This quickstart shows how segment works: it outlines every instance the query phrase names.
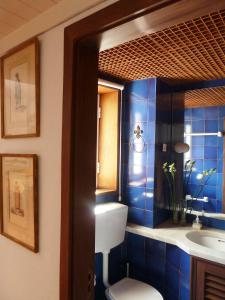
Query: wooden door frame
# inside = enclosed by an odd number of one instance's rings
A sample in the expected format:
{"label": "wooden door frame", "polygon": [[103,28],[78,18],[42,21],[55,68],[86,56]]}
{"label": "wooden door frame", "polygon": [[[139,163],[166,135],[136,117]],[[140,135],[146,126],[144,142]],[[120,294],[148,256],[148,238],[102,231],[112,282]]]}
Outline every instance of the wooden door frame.
{"label": "wooden door frame", "polygon": [[63,109],[62,152],[62,179],[61,212],[61,240],[60,263],[60,300],[85,300],[94,298],[93,292],[94,252],[94,240],[95,232],[93,208],[95,204],[95,200],[96,148],[97,91],[98,69],[97,71],[99,33],[103,32],[158,8],[177,1],[164,1],[163,5],[156,0],[132,0],[132,6],[130,0],[121,0],[92,15],[73,24],[65,29],[64,38],[64,76]]}
{"label": "wooden door frame", "polygon": [[[86,300],[94,298],[93,278],[94,266],[94,239],[95,231],[93,210],[95,202],[96,145],[97,91],[98,69],[98,56],[101,33],[145,15],[176,2],[182,3],[185,1],[179,0],[121,0],[67,27],[64,33],[64,74],[63,107],[62,151],[61,226],[60,265],[60,300]],[[191,7],[187,0],[185,5]],[[203,2],[208,0],[200,0]],[[165,14],[160,17],[165,17]]]}

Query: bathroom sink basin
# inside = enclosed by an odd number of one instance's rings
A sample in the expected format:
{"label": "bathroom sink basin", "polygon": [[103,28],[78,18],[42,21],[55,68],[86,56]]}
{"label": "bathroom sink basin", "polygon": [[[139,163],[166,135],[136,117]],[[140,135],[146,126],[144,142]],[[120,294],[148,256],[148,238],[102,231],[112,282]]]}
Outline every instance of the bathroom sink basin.
{"label": "bathroom sink basin", "polygon": [[191,241],[201,246],[207,247],[207,248],[219,251],[221,251],[225,252],[225,236],[213,233],[208,232],[204,232],[194,231],[186,234],[186,237]]}

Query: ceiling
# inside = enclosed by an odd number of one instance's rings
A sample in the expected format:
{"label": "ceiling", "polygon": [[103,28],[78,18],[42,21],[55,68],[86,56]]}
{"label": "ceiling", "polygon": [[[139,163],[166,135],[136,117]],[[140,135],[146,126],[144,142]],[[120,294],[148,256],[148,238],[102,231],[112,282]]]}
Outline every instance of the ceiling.
{"label": "ceiling", "polygon": [[51,7],[62,0],[1,0],[0,3],[0,39],[7,35],[35,17]]}
{"label": "ceiling", "polygon": [[190,108],[200,107],[213,106],[218,106],[225,105],[225,86],[221,86],[223,87],[209,88],[192,90],[185,92],[184,97],[184,101],[185,107]]}
{"label": "ceiling", "polygon": [[113,48],[100,52],[99,63],[99,71],[125,80],[133,80],[154,77],[160,77],[172,83],[208,80],[225,78],[225,10],[221,10],[168,28],[158,32],[146,35]]}

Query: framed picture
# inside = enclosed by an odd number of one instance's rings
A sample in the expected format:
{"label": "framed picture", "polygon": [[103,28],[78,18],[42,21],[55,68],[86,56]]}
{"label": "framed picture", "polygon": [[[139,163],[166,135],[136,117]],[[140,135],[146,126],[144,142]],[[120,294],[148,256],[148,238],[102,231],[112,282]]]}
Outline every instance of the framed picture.
{"label": "framed picture", "polygon": [[1,58],[1,114],[2,136],[3,138],[34,137],[40,136],[40,106],[39,95],[40,91],[39,68],[39,44],[37,39],[33,39],[19,46],[11,51]]}
{"label": "framed picture", "polygon": [[32,154],[21,155],[15,154],[0,154],[0,177],[1,183],[0,210],[1,234],[14,241],[35,252],[38,252],[38,221],[37,172],[37,156]]}

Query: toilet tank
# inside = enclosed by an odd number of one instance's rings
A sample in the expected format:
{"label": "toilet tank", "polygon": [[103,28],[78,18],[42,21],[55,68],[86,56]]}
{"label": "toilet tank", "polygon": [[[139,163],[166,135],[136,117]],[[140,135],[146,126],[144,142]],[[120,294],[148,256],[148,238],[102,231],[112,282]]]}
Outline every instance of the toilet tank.
{"label": "toilet tank", "polygon": [[111,248],[115,247],[124,241],[125,232],[127,220],[128,208],[127,206],[119,203],[108,203],[100,204],[96,205],[95,210],[95,253],[102,252],[109,252]]}

